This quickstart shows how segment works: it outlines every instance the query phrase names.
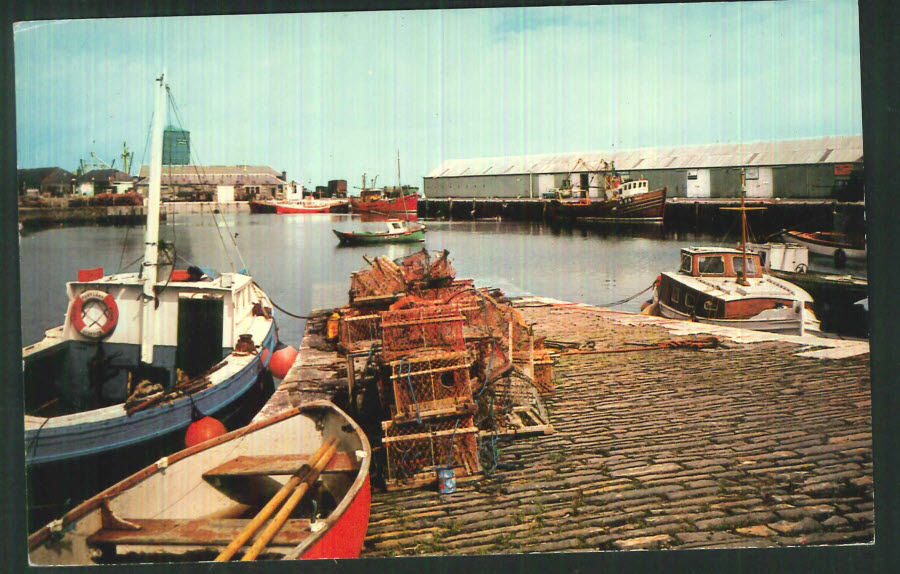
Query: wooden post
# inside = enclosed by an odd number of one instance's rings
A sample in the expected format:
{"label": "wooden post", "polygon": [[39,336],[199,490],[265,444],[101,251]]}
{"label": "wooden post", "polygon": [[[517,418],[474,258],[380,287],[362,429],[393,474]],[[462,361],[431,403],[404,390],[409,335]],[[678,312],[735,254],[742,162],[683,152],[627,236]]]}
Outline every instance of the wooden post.
{"label": "wooden post", "polygon": [[352,402],[353,391],[355,384],[355,360],[353,356],[352,352],[348,352],[346,356],[347,366],[348,388],[349,397]]}

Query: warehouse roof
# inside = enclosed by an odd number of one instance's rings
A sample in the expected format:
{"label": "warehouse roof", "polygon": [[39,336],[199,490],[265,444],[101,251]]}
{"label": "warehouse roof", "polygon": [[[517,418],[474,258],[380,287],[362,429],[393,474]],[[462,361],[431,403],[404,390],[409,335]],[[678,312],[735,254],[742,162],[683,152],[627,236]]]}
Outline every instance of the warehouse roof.
{"label": "warehouse roof", "polygon": [[[161,179],[163,184],[180,184],[189,185],[205,184],[232,185],[255,184],[277,185],[286,183],[281,178],[282,174],[267,166],[252,166],[246,165],[224,166],[170,166],[166,165],[162,167]],[[149,174],[149,166],[142,166],[139,175],[142,179],[140,185],[146,185]]]}
{"label": "warehouse roof", "polygon": [[629,149],[551,154],[446,160],[425,177],[431,178],[485,175],[502,175],[536,173],[563,173],[607,170],[610,163],[619,171],[662,169],[678,169],[753,166],[800,165],[846,163],[857,163],[863,160],[863,136],[840,136],[823,138],[730,144]]}

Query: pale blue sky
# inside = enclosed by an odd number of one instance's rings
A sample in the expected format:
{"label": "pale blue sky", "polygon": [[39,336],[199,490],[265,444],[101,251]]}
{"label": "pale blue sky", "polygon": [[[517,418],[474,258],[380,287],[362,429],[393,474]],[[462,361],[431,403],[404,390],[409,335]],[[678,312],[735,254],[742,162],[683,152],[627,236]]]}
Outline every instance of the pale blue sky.
{"label": "pale blue sky", "polygon": [[73,171],[92,150],[107,162],[118,157],[124,140],[135,153],[135,166],[144,157],[151,112],[152,81],[165,65],[184,127],[190,131],[195,160],[202,164],[266,164],[309,186],[340,177],[357,186],[362,172],[384,184],[396,183],[396,151],[401,155],[403,182],[421,186],[421,178],[444,159],[653,146],[689,145],[861,134],[858,16],[855,0],[806,0],[801,1],[272,15],[66,21],[19,24],[15,32],[18,167],[60,166]]}

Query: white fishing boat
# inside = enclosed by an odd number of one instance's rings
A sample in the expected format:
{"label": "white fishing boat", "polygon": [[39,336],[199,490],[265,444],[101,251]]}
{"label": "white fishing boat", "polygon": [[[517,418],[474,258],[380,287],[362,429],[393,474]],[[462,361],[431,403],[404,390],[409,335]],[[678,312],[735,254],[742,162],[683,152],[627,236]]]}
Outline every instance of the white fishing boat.
{"label": "white fishing boat", "polygon": [[186,428],[198,412],[212,416],[232,406],[256,384],[264,363],[259,359],[262,348],[273,350],[277,341],[270,300],[250,276],[234,272],[218,275],[193,268],[188,271],[174,269],[159,238],[160,183],[164,118],[167,86],[160,77],[156,103],[144,259],[139,272],[103,276],[102,269],[86,271],[66,286],[69,303],[64,325],[47,331],[44,340],[23,349],[25,400],[25,453],[30,472],[47,463],[71,460],[141,444]]}

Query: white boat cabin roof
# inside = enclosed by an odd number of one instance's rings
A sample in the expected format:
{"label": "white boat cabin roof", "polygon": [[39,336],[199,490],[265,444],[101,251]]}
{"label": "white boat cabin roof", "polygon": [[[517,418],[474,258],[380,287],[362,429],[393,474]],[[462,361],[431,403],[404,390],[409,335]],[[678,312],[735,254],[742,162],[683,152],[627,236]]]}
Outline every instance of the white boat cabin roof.
{"label": "white boat cabin roof", "polygon": [[[185,288],[193,287],[206,290],[213,289],[230,291],[239,289],[253,280],[249,276],[238,273],[225,273],[215,278],[211,278],[205,275],[196,281],[179,281],[175,280],[167,281],[162,280],[157,282],[157,285],[166,285],[174,287]],[[108,275],[87,281],[75,281],[67,283],[71,285],[101,285],[144,286],[139,272]]]}
{"label": "white boat cabin roof", "polygon": [[709,246],[700,247],[690,246],[692,247],[682,248],[682,253],[686,253],[691,255],[716,253],[721,254],[742,254],[741,250],[727,247],[707,247]]}

